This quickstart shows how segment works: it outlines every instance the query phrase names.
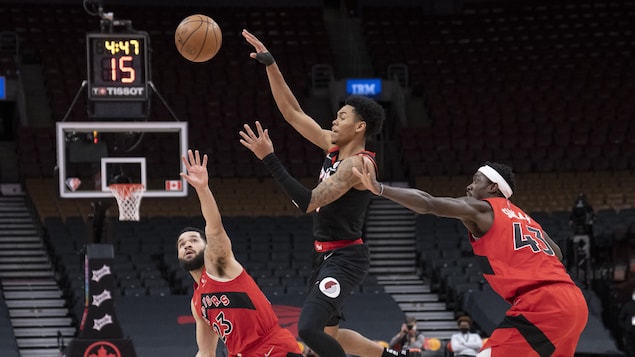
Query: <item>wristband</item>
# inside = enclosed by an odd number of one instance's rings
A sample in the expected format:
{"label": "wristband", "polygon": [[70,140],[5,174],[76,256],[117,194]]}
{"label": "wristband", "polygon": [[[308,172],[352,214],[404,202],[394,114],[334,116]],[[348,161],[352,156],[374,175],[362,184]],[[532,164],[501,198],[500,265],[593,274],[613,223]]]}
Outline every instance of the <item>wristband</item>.
{"label": "wristband", "polygon": [[384,187],[383,183],[379,183],[380,187],[380,189],[378,195],[379,196],[381,197],[383,195],[384,191]]}
{"label": "wristband", "polygon": [[273,57],[270,52],[261,52],[256,54],[256,58],[255,59],[259,62],[267,66],[271,65],[275,63],[275,59]]}

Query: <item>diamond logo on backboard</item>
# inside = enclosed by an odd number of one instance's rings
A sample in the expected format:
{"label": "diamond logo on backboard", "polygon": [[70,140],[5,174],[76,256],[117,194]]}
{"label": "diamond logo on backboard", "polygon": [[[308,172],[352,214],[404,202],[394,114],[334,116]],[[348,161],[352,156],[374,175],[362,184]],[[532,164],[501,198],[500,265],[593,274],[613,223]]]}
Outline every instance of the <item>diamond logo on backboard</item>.
{"label": "diamond logo on backboard", "polygon": [[65,182],[66,186],[74,193],[81,184],[81,180],[78,178],[73,177],[71,178],[67,178]]}

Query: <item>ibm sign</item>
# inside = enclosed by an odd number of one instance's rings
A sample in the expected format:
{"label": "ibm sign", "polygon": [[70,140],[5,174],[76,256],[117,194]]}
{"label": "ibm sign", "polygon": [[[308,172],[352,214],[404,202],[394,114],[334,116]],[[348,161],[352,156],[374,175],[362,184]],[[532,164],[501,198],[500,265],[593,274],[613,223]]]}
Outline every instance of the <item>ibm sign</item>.
{"label": "ibm sign", "polygon": [[0,100],[6,100],[6,81],[4,76],[0,76]]}
{"label": "ibm sign", "polygon": [[381,95],[382,89],[382,80],[379,78],[357,78],[353,79],[346,79],[346,89],[347,95],[359,95],[373,97]]}

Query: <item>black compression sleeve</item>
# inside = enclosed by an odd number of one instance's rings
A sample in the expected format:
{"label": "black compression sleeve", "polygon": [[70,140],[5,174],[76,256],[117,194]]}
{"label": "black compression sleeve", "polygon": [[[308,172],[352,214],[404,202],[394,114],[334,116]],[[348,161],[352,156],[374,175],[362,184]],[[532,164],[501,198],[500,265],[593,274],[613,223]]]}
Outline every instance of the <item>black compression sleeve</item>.
{"label": "black compression sleeve", "polygon": [[265,157],[262,161],[273,177],[287,194],[291,197],[294,204],[305,213],[306,213],[308,207],[311,199],[312,191],[306,187],[288,173],[288,172],[274,153],[271,153]]}

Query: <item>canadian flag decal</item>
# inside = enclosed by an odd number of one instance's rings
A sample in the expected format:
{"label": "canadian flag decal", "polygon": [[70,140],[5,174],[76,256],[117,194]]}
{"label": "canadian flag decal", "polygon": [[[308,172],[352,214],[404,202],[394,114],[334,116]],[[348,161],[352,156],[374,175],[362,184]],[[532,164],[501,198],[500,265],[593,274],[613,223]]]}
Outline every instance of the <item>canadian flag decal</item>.
{"label": "canadian flag decal", "polygon": [[168,191],[178,191],[182,190],[182,181],[180,180],[166,180],[165,183],[165,190]]}

